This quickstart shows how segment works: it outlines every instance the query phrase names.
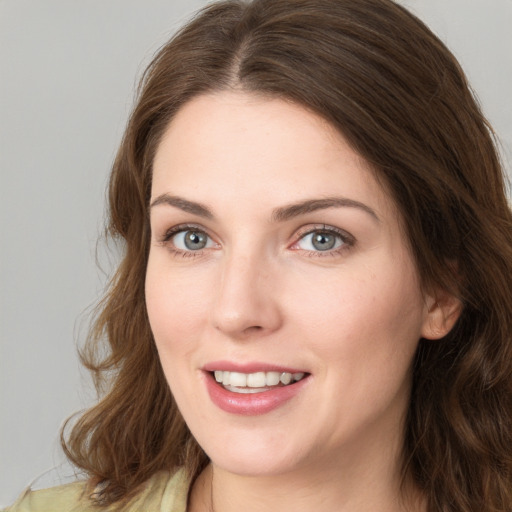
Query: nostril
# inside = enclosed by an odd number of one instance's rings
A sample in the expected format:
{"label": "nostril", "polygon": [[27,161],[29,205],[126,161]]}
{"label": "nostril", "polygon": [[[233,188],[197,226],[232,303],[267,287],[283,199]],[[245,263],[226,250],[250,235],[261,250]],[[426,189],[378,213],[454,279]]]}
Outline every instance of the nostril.
{"label": "nostril", "polygon": [[264,328],[261,326],[252,326],[248,327],[242,331],[246,334],[249,334],[261,331]]}

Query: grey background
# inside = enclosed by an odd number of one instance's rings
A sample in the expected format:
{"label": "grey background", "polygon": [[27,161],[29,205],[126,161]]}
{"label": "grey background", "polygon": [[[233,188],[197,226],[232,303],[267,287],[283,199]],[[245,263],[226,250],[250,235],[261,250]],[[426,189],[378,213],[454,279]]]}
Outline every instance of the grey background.
{"label": "grey background", "polygon": [[[87,309],[99,297],[112,261],[103,250],[98,253],[104,272],[96,266],[96,240],[102,229],[104,194],[108,172],[133,99],[136,80],[158,47],[205,1],[197,0],[0,0],[0,475],[0,506],[8,504],[36,477],[65,460],[59,449],[58,432],[64,419],[94,400],[87,374],[80,369],[76,353],[76,339],[82,339],[88,323]],[[512,150],[512,57],[512,0],[404,0],[452,49],[464,67],[489,119],[500,137],[509,173]],[[38,479],[38,486],[60,483],[73,472],[64,466]]]}

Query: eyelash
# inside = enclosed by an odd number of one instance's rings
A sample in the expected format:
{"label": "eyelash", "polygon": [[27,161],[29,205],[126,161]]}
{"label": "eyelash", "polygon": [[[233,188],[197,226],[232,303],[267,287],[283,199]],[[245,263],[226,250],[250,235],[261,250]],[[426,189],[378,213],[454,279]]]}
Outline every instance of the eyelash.
{"label": "eyelash", "polygon": [[189,257],[194,258],[202,255],[205,249],[194,251],[191,250],[187,251],[181,250],[175,247],[173,244],[169,243],[174,236],[182,232],[193,231],[203,233],[209,238],[211,238],[206,231],[202,228],[196,225],[192,224],[182,224],[173,227],[166,231],[162,239],[161,240],[161,244],[166,245],[169,251],[175,256],[180,256],[185,258]]}
{"label": "eyelash", "polygon": [[[296,245],[307,236],[314,233],[320,233],[337,236],[342,242],[340,247],[324,251],[314,251],[297,248],[291,250],[296,250],[304,252],[309,257],[322,257],[337,256],[343,252],[350,250],[355,244],[355,238],[345,231],[331,226],[323,225],[315,225],[302,231],[298,230],[296,240],[291,246]],[[200,249],[195,251],[191,250],[186,251],[177,248],[172,244],[169,243],[174,236],[180,233],[188,231],[194,231],[205,234],[209,238],[211,238],[206,230],[198,225],[190,224],[182,224],[173,227],[166,231],[160,242],[162,245],[166,245],[168,249],[174,256],[189,257],[197,257],[203,255],[205,249]]]}
{"label": "eyelash", "polygon": [[324,225],[316,225],[307,228],[303,231],[299,230],[297,234],[297,241],[292,245],[295,246],[308,235],[315,233],[319,233],[333,235],[339,238],[342,243],[340,247],[324,251],[311,251],[300,249],[293,249],[295,250],[299,250],[303,252],[309,257],[329,257],[338,256],[342,253],[347,251],[354,247],[356,241],[354,237],[344,230],[323,224]]}

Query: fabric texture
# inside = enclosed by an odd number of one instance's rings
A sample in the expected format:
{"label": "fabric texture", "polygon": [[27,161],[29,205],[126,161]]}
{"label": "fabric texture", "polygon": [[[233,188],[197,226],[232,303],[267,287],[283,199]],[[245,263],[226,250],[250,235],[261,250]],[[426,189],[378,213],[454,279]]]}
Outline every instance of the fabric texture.
{"label": "fabric texture", "polygon": [[173,474],[163,471],[156,474],[148,480],[134,497],[127,501],[113,504],[107,507],[98,507],[90,498],[91,492],[86,482],[82,481],[46,489],[33,491],[29,489],[25,490],[14,504],[2,512],[117,512],[186,512],[188,492],[190,483],[184,470],[180,469]]}

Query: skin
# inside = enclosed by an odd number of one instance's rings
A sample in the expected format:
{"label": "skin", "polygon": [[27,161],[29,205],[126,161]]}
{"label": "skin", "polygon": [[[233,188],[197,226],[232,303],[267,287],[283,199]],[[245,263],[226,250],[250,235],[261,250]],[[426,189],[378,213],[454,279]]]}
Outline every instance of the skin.
{"label": "skin", "polygon": [[[189,428],[212,461],[193,486],[189,510],[271,510],[322,511],[399,510],[404,501],[399,488],[403,424],[411,387],[411,365],[420,337],[438,339],[450,329],[456,318],[457,305],[449,298],[424,294],[394,203],[365,164],[331,125],[294,103],[233,91],[198,96],[185,105],[171,122],[159,146],[154,162],[151,219],[152,240],[146,277],[146,295],[149,318],[165,375]],[[311,375],[299,394],[278,408],[260,416],[229,414],[213,404],[205,388],[203,365],[218,360],[271,363],[302,369]],[[286,218],[275,219],[275,210],[308,200],[335,196],[351,200],[352,204],[328,207]],[[169,236],[169,230],[184,223],[207,234],[208,245],[200,251],[187,249],[180,234]],[[307,232],[333,228],[342,230],[333,250],[322,251],[313,246]],[[177,202],[166,201],[171,195],[208,207],[210,218]],[[408,510],[421,510],[421,497],[410,487]]]}

